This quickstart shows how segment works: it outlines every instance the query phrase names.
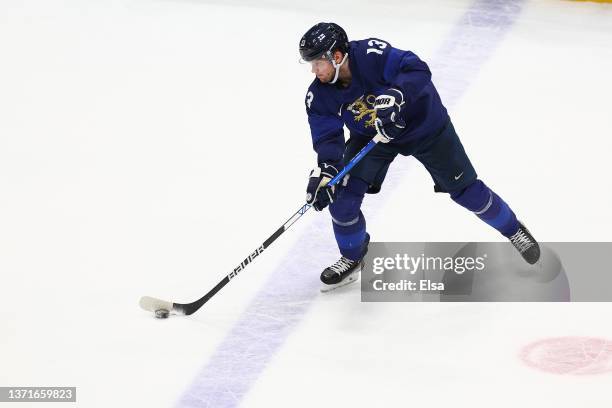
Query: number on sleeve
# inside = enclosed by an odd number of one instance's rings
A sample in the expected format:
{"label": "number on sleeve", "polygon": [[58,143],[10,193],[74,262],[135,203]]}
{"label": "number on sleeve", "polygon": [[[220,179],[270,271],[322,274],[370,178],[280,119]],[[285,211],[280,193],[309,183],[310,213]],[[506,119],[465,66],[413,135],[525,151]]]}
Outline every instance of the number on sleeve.
{"label": "number on sleeve", "polygon": [[311,104],[314,98],[314,93],[313,95],[312,91],[308,91],[308,92],[306,96],[306,104],[309,110],[311,108]]}

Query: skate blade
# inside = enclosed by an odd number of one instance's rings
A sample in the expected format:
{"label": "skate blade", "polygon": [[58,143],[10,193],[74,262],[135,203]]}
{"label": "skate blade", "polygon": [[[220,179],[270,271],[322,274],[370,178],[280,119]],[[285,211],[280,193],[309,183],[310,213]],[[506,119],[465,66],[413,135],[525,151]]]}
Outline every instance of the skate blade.
{"label": "skate blade", "polygon": [[357,281],[359,278],[360,270],[356,270],[345,278],[344,280],[336,284],[326,285],[328,284],[323,284],[323,285],[320,290],[322,293],[326,293],[347,285]]}

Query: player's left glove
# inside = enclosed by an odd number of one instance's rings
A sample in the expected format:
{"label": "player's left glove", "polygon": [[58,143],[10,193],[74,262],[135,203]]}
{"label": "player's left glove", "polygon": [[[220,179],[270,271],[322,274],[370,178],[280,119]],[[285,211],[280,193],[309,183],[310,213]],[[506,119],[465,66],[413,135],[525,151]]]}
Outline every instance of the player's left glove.
{"label": "player's left glove", "polygon": [[374,107],[376,111],[376,115],[375,126],[377,131],[383,138],[382,142],[387,143],[401,134],[404,130],[406,125],[404,120],[400,116],[401,110],[404,104],[403,95],[401,91],[395,88],[389,88],[385,93],[376,97]]}
{"label": "player's left glove", "polygon": [[321,163],[318,167],[314,168],[310,173],[307,189],[306,202],[314,207],[316,211],[321,211],[335,200],[335,186],[328,187],[327,185],[330,180],[337,175],[339,171],[335,166],[325,163]]}

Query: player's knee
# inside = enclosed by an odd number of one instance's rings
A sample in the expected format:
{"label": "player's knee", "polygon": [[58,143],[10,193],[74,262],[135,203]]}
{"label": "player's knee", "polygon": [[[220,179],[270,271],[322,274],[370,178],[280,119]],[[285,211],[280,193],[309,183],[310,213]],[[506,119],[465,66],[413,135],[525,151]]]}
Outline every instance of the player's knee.
{"label": "player's knee", "polygon": [[359,218],[360,208],[352,203],[353,202],[343,201],[337,201],[330,205],[330,212],[332,219],[335,224],[343,226],[348,225],[352,223],[356,223]]}
{"label": "player's knee", "polygon": [[356,178],[349,178],[348,184],[339,191],[334,202],[330,204],[330,212],[335,224],[343,224],[351,222],[359,218],[360,209],[363,198],[368,188],[368,184],[363,180]]}
{"label": "player's knee", "polygon": [[485,183],[478,179],[476,180],[461,190],[450,192],[451,197],[455,202],[471,211],[477,211],[485,205],[490,196],[490,190]]}

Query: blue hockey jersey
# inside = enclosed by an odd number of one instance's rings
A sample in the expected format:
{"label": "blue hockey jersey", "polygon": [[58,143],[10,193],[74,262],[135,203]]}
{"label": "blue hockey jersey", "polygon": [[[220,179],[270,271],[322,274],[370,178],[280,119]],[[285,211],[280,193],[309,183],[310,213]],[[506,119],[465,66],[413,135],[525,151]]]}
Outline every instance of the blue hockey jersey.
{"label": "blue hockey jersey", "polygon": [[431,80],[431,73],[426,63],[420,60],[414,53],[394,48],[387,42],[374,38],[349,42],[348,61],[353,81],[348,88],[343,88],[338,84],[323,84],[316,77],[308,89],[305,101],[314,150],[318,153],[318,162],[337,163],[342,159],[345,144],[343,126],[348,128],[352,137],[372,138],[376,133],[374,122],[376,113],[373,107],[375,98],[390,87],[398,88],[403,92],[405,104],[401,113],[406,123],[406,130],[390,143],[399,145],[421,139],[439,132],[450,118]]}

